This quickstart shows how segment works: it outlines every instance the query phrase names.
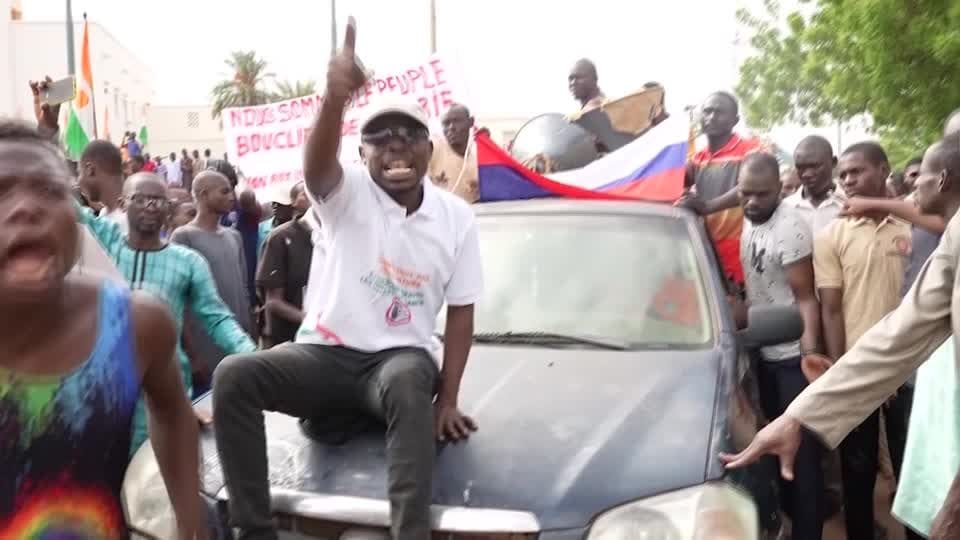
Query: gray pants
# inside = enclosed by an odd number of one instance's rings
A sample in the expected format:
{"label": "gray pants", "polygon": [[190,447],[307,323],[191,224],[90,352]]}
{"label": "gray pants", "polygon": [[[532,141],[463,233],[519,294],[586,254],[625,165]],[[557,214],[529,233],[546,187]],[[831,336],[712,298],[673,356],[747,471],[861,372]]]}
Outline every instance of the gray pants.
{"label": "gray pants", "polygon": [[271,517],[263,411],[274,411],[301,418],[319,418],[327,411],[363,411],[383,420],[386,425],[386,449],[392,537],[398,540],[427,540],[430,536],[429,510],[432,497],[432,478],[435,449],[433,399],[439,376],[436,364],[426,351],[414,348],[393,349],[371,354],[340,347],[299,344],[284,344],[269,350],[230,356],[224,359],[214,373],[213,413],[217,446],[223,472],[230,496],[229,505],[231,524],[241,530],[241,539],[277,539]]}

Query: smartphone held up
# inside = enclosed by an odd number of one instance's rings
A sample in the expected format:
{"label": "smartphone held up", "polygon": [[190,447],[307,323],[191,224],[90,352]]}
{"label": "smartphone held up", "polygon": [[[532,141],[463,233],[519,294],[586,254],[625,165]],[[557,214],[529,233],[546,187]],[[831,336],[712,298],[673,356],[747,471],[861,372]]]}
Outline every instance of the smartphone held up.
{"label": "smartphone held up", "polygon": [[41,83],[39,95],[42,104],[53,106],[59,105],[73,100],[76,96],[76,80],[74,76],[70,76],[56,81],[45,82]]}

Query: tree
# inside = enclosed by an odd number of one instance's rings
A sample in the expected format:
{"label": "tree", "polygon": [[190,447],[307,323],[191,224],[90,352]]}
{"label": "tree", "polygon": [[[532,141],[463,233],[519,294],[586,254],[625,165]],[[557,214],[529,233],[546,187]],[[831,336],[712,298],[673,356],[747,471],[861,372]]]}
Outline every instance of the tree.
{"label": "tree", "polygon": [[275,97],[282,100],[317,94],[316,85],[315,81],[281,81],[277,83],[277,90]]}
{"label": "tree", "polygon": [[271,102],[273,96],[265,87],[267,81],[275,76],[267,71],[267,65],[266,61],[258,57],[254,51],[234,51],[225,62],[231,69],[233,73],[232,79],[222,81],[215,86],[212,91],[213,102],[212,111],[214,118],[219,118],[221,113],[225,108],[243,106],[261,105]]}
{"label": "tree", "polygon": [[763,129],[787,121],[813,125],[849,120],[867,114],[874,131],[885,145],[895,164],[901,164],[940,136],[945,117],[960,104],[960,85],[953,80],[960,67],[960,3],[947,0],[819,0],[801,0],[800,10],[781,17],[778,1],[765,0],[764,14],[754,15],[743,9],[738,12],[739,22],[753,32],[750,41],[755,54],[742,63],[737,91],[742,100],[745,117],[750,125]]}

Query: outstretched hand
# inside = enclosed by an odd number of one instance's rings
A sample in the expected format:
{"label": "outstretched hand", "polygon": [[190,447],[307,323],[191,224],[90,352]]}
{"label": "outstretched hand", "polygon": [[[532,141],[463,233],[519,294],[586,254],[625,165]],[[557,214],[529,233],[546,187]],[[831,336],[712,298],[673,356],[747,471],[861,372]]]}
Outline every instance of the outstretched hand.
{"label": "outstretched hand", "polygon": [[740,468],[754,463],[766,454],[776,455],[780,459],[781,475],[785,480],[792,481],[794,477],[793,469],[795,458],[801,439],[801,423],[786,415],[781,415],[757,433],[746,449],[734,455],[721,453],[719,457],[728,469]]}
{"label": "outstretched hand", "polygon": [[357,61],[355,52],[356,38],[356,23],[353,17],[349,17],[342,47],[331,59],[328,66],[326,91],[329,98],[333,98],[345,103],[358,90],[363,86],[367,78],[366,74]]}
{"label": "outstretched hand", "polygon": [[844,206],[840,214],[843,217],[858,217],[875,210],[874,201],[868,198],[853,196],[855,197],[850,197],[844,201]]}

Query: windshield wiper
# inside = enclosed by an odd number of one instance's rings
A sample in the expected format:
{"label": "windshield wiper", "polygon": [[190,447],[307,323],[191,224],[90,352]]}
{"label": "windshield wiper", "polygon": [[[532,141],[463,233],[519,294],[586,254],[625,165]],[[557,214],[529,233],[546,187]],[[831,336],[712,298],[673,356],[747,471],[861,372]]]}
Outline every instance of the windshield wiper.
{"label": "windshield wiper", "polygon": [[612,350],[630,350],[630,346],[627,342],[614,339],[570,334],[537,331],[531,332],[502,332],[480,333],[474,335],[474,341],[478,343],[499,344],[572,344],[588,345],[597,348]]}

